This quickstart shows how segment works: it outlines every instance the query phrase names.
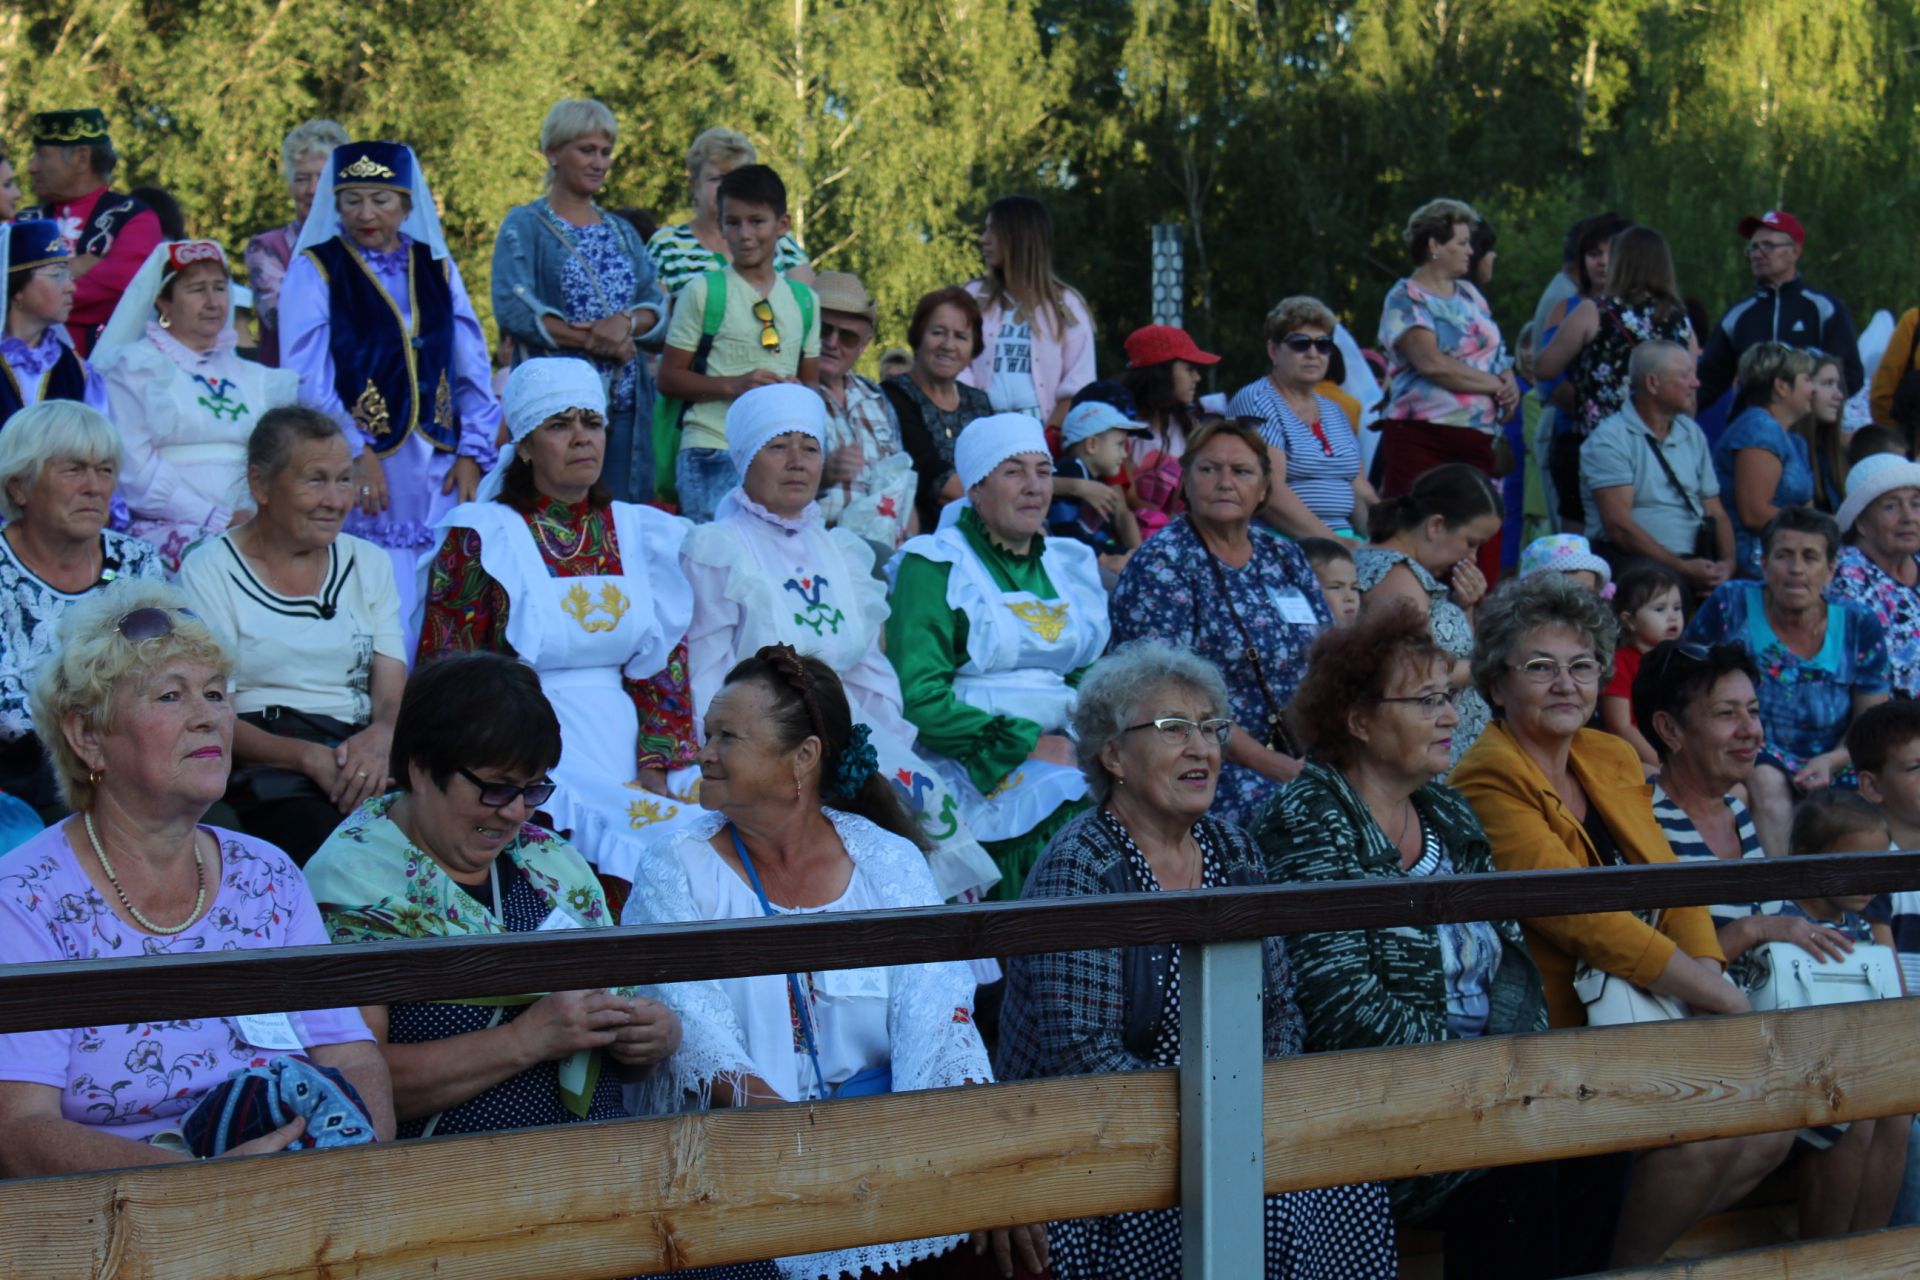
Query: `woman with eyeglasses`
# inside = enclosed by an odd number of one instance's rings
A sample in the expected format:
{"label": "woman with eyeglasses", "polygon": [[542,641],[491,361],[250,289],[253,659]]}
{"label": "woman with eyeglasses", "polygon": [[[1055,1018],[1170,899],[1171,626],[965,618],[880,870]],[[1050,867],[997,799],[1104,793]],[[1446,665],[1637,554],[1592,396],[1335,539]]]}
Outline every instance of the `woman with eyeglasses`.
{"label": "woman with eyeglasses", "polygon": [[1291,537],[1356,537],[1377,497],[1363,470],[1355,428],[1337,403],[1319,391],[1335,352],[1333,311],[1317,299],[1303,296],[1284,299],[1268,314],[1264,327],[1270,371],[1241,389],[1230,402],[1229,412],[1238,417],[1257,420],[1273,461],[1273,484],[1261,514],[1265,521]]}
{"label": "woman with eyeglasses", "polygon": [[510,440],[473,501],[457,507],[441,521],[440,549],[424,568],[426,609],[417,657],[422,664],[451,651],[489,651],[514,655],[535,669],[565,732],[568,755],[557,767],[560,787],[547,811],[604,877],[630,884],[647,841],[695,818],[694,738],[686,640],[695,600],[679,559],[689,522],[649,506],[613,501],[602,478],[608,436],[606,387],[592,363],[562,356],[528,360],[514,369],[502,394]]}
{"label": "woman with eyeglasses", "polygon": [[[1024,901],[1253,886],[1265,883],[1259,851],[1239,825],[1210,812],[1226,748],[1236,736],[1229,693],[1217,667],[1182,646],[1147,638],[1118,647],[1086,672],[1073,718],[1077,759],[1097,806],[1058,832],[1041,856],[1021,893]],[[1180,1063],[1180,972],[1184,947],[1156,945],[1011,957],[996,1062],[1001,1080],[1014,1080],[1171,1067]],[[1300,1280],[1389,1276],[1396,1272],[1386,1193],[1379,1183],[1268,1196],[1266,1203],[1266,1276]],[[1171,1280],[1181,1274],[1181,1215],[1177,1208],[1057,1222],[1049,1227],[1052,1274],[1062,1280],[1084,1280],[1123,1275],[1141,1280]],[[1265,938],[1260,1010],[1264,1056],[1283,1057],[1301,1053],[1303,1020],[1289,963],[1292,945]]]}
{"label": "woman with eyeglasses", "polygon": [[[330,835],[305,869],[331,941],[341,943],[463,937],[601,928],[617,922],[589,865],[568,842],[533,822],[535,811],[555,793],[552,772],[561,759],[561,727],[532,669],[500,654],[451,656],[413,675],[401,703],[392,742],[396,789],[368,800]],[[391,1075],[399,1137],[408,1138],[612,1119],[627,1114],[620,1075],[657,1068],[673,1056],[683,1037],[679,1015],[661,1001],[622,987],[363,1007]],[[661,1105],[670,1105],[702,1083],[671,1068],[650,1072]],[[688,996],[711,987],[687,984]]]}
{"label": "woman with eyeglasses", "polygon": [[1250,427],[1230,419],[1204,425],[1191,436],[1181,462],[1186,513],[1133,552],[1115,590],[1111,610],[1115,642],[1152,638],[1187,647],[1217,666],[1226,680],[1236,732],[1225,744],[1213,814],[1234,823],[1248,824],[1273,791],[1300,771],[1299,750],[1281,714],[1306,669],[1309,646],[1333,619],[1310,563],[1290,541],[1252,530],[1255,516],[1265,503],[1271,486],[1271,455],[1265,441]]}
{"label": "woman with eyeglasses", "polygon": [[[1461,794],[1435,780],[1449,765],[1451,736],[1459,722],[1449,654],[1434,643],[1417,606],[1395,602],[1318,641],[1289,713],[1309,753],[1300,775],[1279,792],[1251,827],[1271,884],[1415,878],[1493,871],[1487,836]],[[1301,934],[1289,939],[1309,1052],[1384,1047],[1544,1030],[1548,1022],[1541,979],[1515,919],[1419,927]],[[1399,1222],[1444,1231],[1446,1276],[1479,1277],[1554,1274],[1557,1261],[1552,1166],[1525,1166],[1482,1174],[1467,1172],[1401,1180],[1389,1187]]]}
{"label": "woman with eyeglasses", "polygon": [[1741,356],[1738,367],[1739,402],[1745,406],[1713,445],[1713,460],[1721,492],[1728,505],[1736,536],[1736,573],[1748,579],[1762,577],[1761,533],[1779,510],[1812,502],[1816,486],[1808,443],[1793,428],[1810,413],[1813,405],[1816,358],[1811,352],[1773,341],[1752,346]]}
{"label": "woman with eyeglasses", "polygon": [[[1520,871],[1673,863],[1676,858],[1653,811],[1638,755],[1622,738],[1589,727],[1620,628],[1602,601],[1560,574],[1543,574],[1515,581],[1494,594],[1481,609],[1472,666],[1474,681],[1498,716],[1450,776],[1486,830],[1496,869]],[[1587,1026],[1587,999],[1601,999],[1605,983],[1616,980],[1682,1002],[1694,1015],[1748,1012],[1746,995],[1724,977],[1726,963],[1706,906],[1536,916],[1522,921],[1524,935],[1542,975],[1552,1027]],[[1652,1263],[1697,1220],[1737,1202],[1778,1162],[1778,1145],[1766,1136],[1673,1146],[1634,1157],[1608,1156],[1569,1163],[1598,1187],[1589,1211],[1598,1250],[1561,1274]],[[1620,1205],[1610,1253],[1605,1247],[1610,1204]]]}

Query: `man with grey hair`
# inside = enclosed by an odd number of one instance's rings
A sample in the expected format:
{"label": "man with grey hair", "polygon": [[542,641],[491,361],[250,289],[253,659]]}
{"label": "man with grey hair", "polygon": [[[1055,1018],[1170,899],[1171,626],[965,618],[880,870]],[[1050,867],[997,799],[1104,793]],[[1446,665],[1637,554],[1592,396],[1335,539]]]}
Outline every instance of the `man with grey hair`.
{"label": "man with grey hair", "polygon": [[1597,425],[1581,448],[1580,469],[1588,541],[1614,565],[1616,576],[1630,559],[1650,559],[1678,573],[1698,593],[1708,592],[1731,576],[1734,560],[1734,534],[1722,502],[1708,442],[1692,416],[1699,381],[1690,352],[1675,342],[1652,339],[1633,348],[1628,371],[1630,397],[1620,411]]}
{"label": "man with grey hair", "polygon": [[75,281],[74,302],[66,325],[80,355],[87,355],[135,274],[163,238],[159,217],[142,201],[107,188],[119,157],[109,134],[106,116],[96,107],[38,112],[31,120],[32,155],[26,167],[39,204],[35,209],[21,211],[20,218],[57,221],[73,259],[69,269]]}

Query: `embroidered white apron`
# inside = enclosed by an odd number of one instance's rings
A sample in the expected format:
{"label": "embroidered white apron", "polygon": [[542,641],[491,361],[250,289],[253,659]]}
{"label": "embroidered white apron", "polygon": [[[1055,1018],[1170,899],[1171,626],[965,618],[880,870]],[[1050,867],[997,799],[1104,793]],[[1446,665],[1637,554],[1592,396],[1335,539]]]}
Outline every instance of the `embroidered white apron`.
{"label": "embroidered white apron", "polygon": [[691,590],[679,568],[678,553],[688,522],[645,507],[615,502],[611,509],[622,574],[553,577],[524,517],[502,502],[462,503],[443,520],[441,528],[468,527],[480,534],[482,567],[510,596],[507,637],[516,654],[536,670],[561,727],[564,754],[551,774],[559,787],[545,808],[581,852],[602,873],[632,881],[638,860],[701,812],[697,802],[698,769],[687,767],[669,774],[670,797],[643,790],[637,780],[638,714],[620,679],[623,674],[640,681],[660,672],[688,628],[692,610]]}

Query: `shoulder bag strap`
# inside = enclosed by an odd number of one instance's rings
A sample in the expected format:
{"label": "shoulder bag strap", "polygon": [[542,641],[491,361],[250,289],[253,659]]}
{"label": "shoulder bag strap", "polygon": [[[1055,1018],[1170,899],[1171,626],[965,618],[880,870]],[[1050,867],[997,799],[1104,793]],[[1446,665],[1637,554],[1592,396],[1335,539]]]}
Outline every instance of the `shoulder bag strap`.
{"label": "shoulder bag strap", "polygon": [[1186,518],[1190,529],[1199,543],[1212,572],[1216,587],[1243,642],[1243,656],[1250,664],[1268,711],[1268,734],[1265,745],[1299,759],[1301,754],[1285,725],[1282,704],[1275,695],[1265,673],[1257,645],[1239,613],[1218,557],[1214,554],[1189,514]]}
{"label": "shoulder bag strap", "polygon": [[[1649,434],[1644,439],[1647,447],[1662,470],[1690,508],[1694,506],[1694,501],[1690,493],[1680,480],[1670,462],[1666,459],[1658,441]],[[1704,514],[1703,506],[1700,513]]]}
{"label": "shoulder bag strap", "polygon": [[[801,315],[801,331],[799,360],[804,361],[804,344],[805,336],[813,327],[815,307],[815,295],[809,287],[802,283],[783,276],[787,281]],[[796,377],[798,372],[796,365]]]}
{"label": "shoulder bag strap", "polygon": [[[790,996],[814,1070],[820,1094],[823,1098],[831,1096],[825,1085],[812,1026],[810,1009],[806,1001],[796,973],[787,973],[787,979]],[[752,860],[736,827],[729,823],[728,831],[743,868],[747,873],[749,882],[767,918],[777,915],[763,889]]]}

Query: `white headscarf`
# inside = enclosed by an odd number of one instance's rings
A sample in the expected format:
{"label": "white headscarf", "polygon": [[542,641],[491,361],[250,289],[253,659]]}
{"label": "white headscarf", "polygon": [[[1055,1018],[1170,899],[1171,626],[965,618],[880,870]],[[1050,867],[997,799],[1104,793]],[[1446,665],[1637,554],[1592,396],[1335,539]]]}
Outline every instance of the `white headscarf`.
{"label": "white headscarf", "polygon": [[[417,157],[409,146],[405,150],[411,164],[410,208],[400,228],[401,233],[427,246],[435,260],[448,258],[448,251],[432,195]],[[295,256],[343,233],[335,202],[334,157],[330,158],[320,177],[308,217],[302,227],[294,251]]]}
{"label": "white headscarf", "polygon": [[[216,261],[228,276],[230,293],[226,332],[232,332],[233,302],[231,288],[231,266],[224,251],[216,242],[203,240],[162,242],[155,247],[126,288],[95,345],[89,362],[104,373],[118,363],[118,352],[145,337],[147,324],[157,319],[157,300],[160,292],[171,277],[198,261]],[[182,260],[176,266],[170,257],[178,250]]]}
{"label": "white headscarf", "polygon": [[824,451],[827,447],[825,403],[816,391],[802,384],[781,383],[755,388],[736,398],[727,409],[725,424],[729,452],[737,472],[743,480],[754,458],[767,443],[781,435],[797,432],[812,436]]}
{"label": "white headscarf", "polygon": [[965,426],[954,445],[954,466],[964,491],[969,491],[987,477],[997,465],[1009,458],[1028,453],[1051,457],[1042,423],[1030,415],[1015,413],[1000,413],[976,419]]}
{"label": "white headscarf", "polygon": [[529,359],[513,369],[501,396],[503,416],[509,431],[509,444],[499,450],[495,463],[476,491],[476,501],[493,501],[502,491],[506,474],[516,458],[515,446],[551,417],[576,409],[588,409],[604,417],[607,411],[606,390],[599,374],[589,361],[573,357],[558,356]]}

